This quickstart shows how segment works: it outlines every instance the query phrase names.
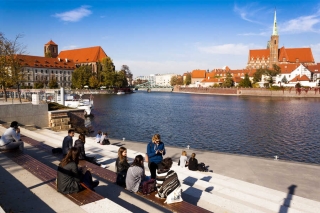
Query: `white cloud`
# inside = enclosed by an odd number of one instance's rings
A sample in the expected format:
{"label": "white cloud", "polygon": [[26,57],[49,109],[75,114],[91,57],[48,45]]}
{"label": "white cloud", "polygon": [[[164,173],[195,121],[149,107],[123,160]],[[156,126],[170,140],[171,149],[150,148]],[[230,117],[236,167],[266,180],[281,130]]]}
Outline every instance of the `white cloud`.
{"label": "white cloud", "polygon": [[255,49],[258,47],[252,44],[246,45],[245,45],[241,43],[237,44],[227,44],[208,46],[198,46],[198,50],[201,52],[212,54],[218,54],[239,55],[248,54],[249,49]]}
{"label": "white cloud", "polygon": [[83,18],[93,13],[87,8],[90,8],[90,6],[80,6],[82,7],[73,10],[62,13],[57,13],[53,16],[63,20],[61,21],[71,22],[75,22],[79,21]]}
{"label": "white cloud", "polygon": [[266,8],[254,8],[255,4],[250,4],[240,8],[235,3],[234,8],[234,12],[239,14],[242,19],[249,22],[261,24],[261,23],[255,20],[254,19],[255,14],[264,9]]}
{"label": "white cloud", "polygon": [[319,32],[319,29],[317,29],[316,30],[315,25],[319,23],[320,21],[319,13],[316,14],[308,16],[302,16],[285,22],[279,26],[280,31],[283,32],[294,33],[313,32]]}

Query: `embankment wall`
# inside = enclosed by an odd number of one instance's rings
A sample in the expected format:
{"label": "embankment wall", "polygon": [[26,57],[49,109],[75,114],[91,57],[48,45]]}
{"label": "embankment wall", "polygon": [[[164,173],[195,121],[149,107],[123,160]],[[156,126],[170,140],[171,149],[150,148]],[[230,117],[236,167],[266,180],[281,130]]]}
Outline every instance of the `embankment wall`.
{"label": "embankment wall", "polygon": [[11,123],[12,121],[16,121],[23,125],[31,125],[41,127],[47,127],[48,125],[48,105],[46,104],[42,104],[34,105],[31,103],[26,103],[20,104],[6,104],[0,105],[0,119],[1,121]]}

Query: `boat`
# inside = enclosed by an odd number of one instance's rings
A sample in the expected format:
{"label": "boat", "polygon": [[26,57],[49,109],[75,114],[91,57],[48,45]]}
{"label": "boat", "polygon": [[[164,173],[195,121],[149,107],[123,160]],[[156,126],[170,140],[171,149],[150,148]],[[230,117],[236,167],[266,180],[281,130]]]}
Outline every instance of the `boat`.
{"label": "boat", "polygon": [[126,94],[123,90],[118,90],[117,95],[121,95]]}
{"label": "boat", "polygon": [[[93,99],[92,94],[89,99],[84,99],[82,98],[82,94],[76,95],[78,94],[66,94],[65,96],[64,105],[68,107],[80,109],[84,109],[85,111],[85,116],[89,116],[92,114],[91,112],[93,108]],[[61,101],[60,96],[58,96],[58,103],[62,104]]]}

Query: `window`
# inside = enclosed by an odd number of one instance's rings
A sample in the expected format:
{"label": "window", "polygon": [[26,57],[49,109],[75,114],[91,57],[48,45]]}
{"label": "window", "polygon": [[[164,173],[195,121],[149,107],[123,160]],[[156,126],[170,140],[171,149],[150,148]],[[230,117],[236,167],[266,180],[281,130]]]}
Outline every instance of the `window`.
{"label": "window", "polygon": [[43,70],[41,70],[41,73],[43,73]]}
{"label": "window", "polygon": [[53,74],[53,70],[52,69],[51,74]]}
{"label": "window", "polygon": [[45,73],[47,73],[47,70],[45,70]]}
{"label": "window", "polygon": [[38,80],[38,78],[39,77],[35,76],[35,79]]}
{"label": "window", "polygon": [[62,71],[60,71],[60,74],[62,74]]}
{"label": "window", "polygon": [[28,68],[27,72],[28,70],[28,74],[30,70]]}
{"label": "window", "polygon": [[56,74],[58,74],[58,71],[56,69]]}
{"label": "window", "polygon": [[37,69],[36,68],[35,73],[37,73]]}
{"label": "window", "polygon": [[64,71],[64,74],[66,74],[66,71]]}
{"label": "window", "polygon": [[68,71],[69,76],[70,75],[70,71]]}

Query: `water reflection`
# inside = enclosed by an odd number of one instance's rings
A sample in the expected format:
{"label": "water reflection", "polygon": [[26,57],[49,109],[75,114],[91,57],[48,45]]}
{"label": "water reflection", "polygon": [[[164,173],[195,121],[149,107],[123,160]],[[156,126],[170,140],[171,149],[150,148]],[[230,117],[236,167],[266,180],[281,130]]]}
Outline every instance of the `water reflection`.
{"label": "water reflection", "polygon": [[148,142],[154,133],[160,133],[165,143],[174,146],[185,147],[189,145],[193,148],[224,152],[250,155],[273,158],[276,154],[282,159],[320,164],[320,149],[318,140],[320,120],[316,117],[320,114],[319,99],[314,98],[304,99],[257,97],[243,97],[164,93],[153,93],[139,92],[135,94],[122,96],[110,95],[95,95],[94,118],[90,119],[95,131],[107,130],[111,138],[124,138],[135,141]]}

